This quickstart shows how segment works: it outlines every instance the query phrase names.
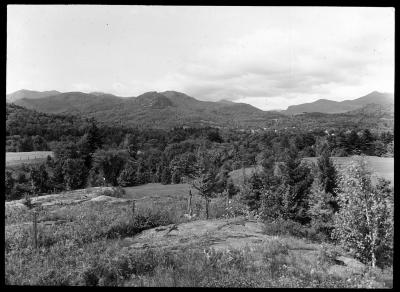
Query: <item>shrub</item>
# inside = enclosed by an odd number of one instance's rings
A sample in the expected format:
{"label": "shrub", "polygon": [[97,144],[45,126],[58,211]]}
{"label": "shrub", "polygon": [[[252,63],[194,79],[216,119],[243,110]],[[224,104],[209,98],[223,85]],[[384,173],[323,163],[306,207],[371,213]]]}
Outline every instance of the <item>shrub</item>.
{"label": "shrub", "polygon": [[239,216],[245,216],[248,212],[248,207],[244,204],[241,201],[241,200],[236,197],[233,198],[229,200],[229,204],[226,208],[226,212],[224,216],[226,218],[233,218]]}

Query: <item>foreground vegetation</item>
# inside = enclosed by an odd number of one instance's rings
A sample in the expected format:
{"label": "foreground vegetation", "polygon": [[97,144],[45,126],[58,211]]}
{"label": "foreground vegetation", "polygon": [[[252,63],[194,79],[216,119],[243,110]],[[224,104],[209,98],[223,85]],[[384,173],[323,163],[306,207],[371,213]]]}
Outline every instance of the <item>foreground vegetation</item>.
{"label": "foreground vegetation", "polygon": [[218,251],[190,248],[175,250],[150,249],[142,250],[121,249],[116,240],[102,240],[87,245],[83,248],[77,248],[71,243],[63,245],[55,245],[50,249],[37,252],[31,251],[26,251],[22,263],[15,253],[8,258],[6,273],[6,283],[10,284],[41,285],[77,285],[100,286],[156,286],[178,287],[182,286],[191,287],[280,287],[297,288],[301,287],[350,288],[383,288],[391,286],[390,274],[386,275],[379,271],[371,270],[362,275],[354,275],[345,279],[329,275],[326,270],[331,260],[322,249],[317,263],[311,263],[302,258],[289,255],[288,249],[283,240],[273,240],[257,246],[236,250]]}
{"label": "foreground vegetation", "polygon": [[[171,249],[167,248],[131,248],[123,242],[125,238],[134,236],[143,230],[193,220],[187,217],[187,195],[163,196],[157,199],[132,195],[138,199],[134,213],[130,204],[108,204],[100,202],[39,209],[39,221],[51,221],[64,220],[63,224],[40,228],[38,249],[32,248],[32,233],[30,221],[30,212],[6,212],[6,232],[5,241],[6,263],[6,283],[22,285],[85,285],[118,286],[261,287],[278,287],[381,288],[392,287],[391,235],[381,231],[392,230],[391,190],[383,181],[378,189],[378,208],[372,208],[370,216],[387,225],[376,225],[376,229],[361,225],[358,218],[363,212],[357,214],[359,203],[355,202],[348,206],[345,198],[355,185],[351,184],[341,186],[340,201],[341,208],[337,216],[327,217],[325,200],[318,200],[319,210],[325,212],[323,217],[318,213],[313,213],[311,224],[302,224],[282,216],[272,220],[267,212],[269,208],[251,211],[242,192],[232,198],[227,206],[225,196],[214,197],[210,203],[209,219],[243,216],[264,221],[264,232],[272,237],[261,243],[238,249],[213,250],[202,244]],[[335,244],[368,264],[372,254],[358,254],[359,250],[368,251],[367,245],[371,243],[365,233],[380,234],[379,242],[375,240],[375,249],[380,252],[375,254],[376,263],[371,267],[366,266],[361,272],[343,272],[331,274],[330,270],[337,260],[338,251]],[[293,238],[322,243],[316,258],[290,252],[288,243],[297,241]],[[361,162],[356,161],[347,170],[347,176],[338,181],[350,182],[367,170]],[[205,203],[197,194],[193,199],[194,213],[198,215],[195,219],[206,219]],[[130,197],[122,189],[114,189],[103,194],[119,198]],[[331,238],[326,237],[326,228],[330,223],[336,235]],[[388,194],[386,205],[380,198],[385,199],[384,193]],[[348,233],[347,228],[351,228],[354,232]],[[365,183],[364,188],[371,188]],[[383,210],[384,205],[390,209]],[[374,199],[369,202],[375,204]]]}

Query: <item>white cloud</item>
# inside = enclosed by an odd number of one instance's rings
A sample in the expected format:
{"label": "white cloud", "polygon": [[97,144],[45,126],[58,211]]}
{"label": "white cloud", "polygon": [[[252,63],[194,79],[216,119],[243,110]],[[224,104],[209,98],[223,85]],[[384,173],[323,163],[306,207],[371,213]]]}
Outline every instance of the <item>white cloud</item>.
{"label": "white cloud", "polygon": [[11,5],[7,11],[7,93],[23,88],[35,90],[87,91],[103,91],[122,96],[136,96],[147,91],[178,90],[202,100],[228,99],[247,102],[264,109],[280,107],[325,98],[338,100],[361,96],[374,90],[394,92],[394,8],[302,7],[185,7],[163,6],[72,6]]}
{"label": "white cloud", "polygon": [[312,101],[312,99],[325,98],[346,99],[352,96],[357,97],[374,90],[393,91],[394,83],[394,34],[392,10],[366,10],[359,13],[354,10],[346,10],[343,14],[328,10],[319,15],[308,13],[302,15],[296,14],[297,22],[293,21],[286,27],[275,27],[259,29],[249,34],[229,40],[222,46],[209,46],[202,49],[177,73],[171,74],[159,81],[159,85],[180,89],[200,99],[211,100],[227,99],[247,102],[264,109],[280,107],[284,108],[291,104]]}

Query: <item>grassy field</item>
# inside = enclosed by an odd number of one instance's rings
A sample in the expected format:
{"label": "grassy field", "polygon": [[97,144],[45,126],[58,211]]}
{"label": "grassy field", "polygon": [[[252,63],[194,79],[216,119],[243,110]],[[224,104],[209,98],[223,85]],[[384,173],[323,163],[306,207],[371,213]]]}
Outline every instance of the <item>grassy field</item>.
{"label": "grassy field", "polygon": [[[365,157],[375,176],[381,177],[394,181],[394,158],[381,157],[371,156],[365,156]],[[349,164],[353,157],[331,157],[334,163],[339,170]],[[243,169],[239,169],[231,172],[230,175],[234,183],[237,184],[243,181]],[[252,166],[244,169],[246,177],[248,177],[255,171],[260,171],[262,167],[258,166]],[[318,157],[308,157],[303,159],[314,163],[318,162],[317,161]]]}
{"label": "grassy field", "polygon": [[132,187],[128,187],[124,188],[126,192],[126,197],[132,199],[138,200],[147,199],[155,199],[166,198],[183,197],[183,196],[187,197],[189,193],[189,189],[191,189],[193,194],[197,194],[197,190],[191,188],[189,184],[179,184],[163,185],[159,183],[149,183],[149,184]]}
{"label": "grassy field", "polygon": [[35,151],[31,152],[6,152],[6,166],[13,166],[23,164],[31,164],[40,162],[44,161],[47,157],[49,154],[52,158],[53,156],[53,152],[51,151]]}
{"label": "grassy field", "polygon": [[[369,156],[365,156],[366,160],[373,171],[374,175],[388,179],[394,182],[394,158],[383,157]],[[334,163],[339,169],[345,167],[349,164],[352,158],[350,157],[331,157]],[[318,158],[318,157],[309,157],[304,159],[316,163]]]}

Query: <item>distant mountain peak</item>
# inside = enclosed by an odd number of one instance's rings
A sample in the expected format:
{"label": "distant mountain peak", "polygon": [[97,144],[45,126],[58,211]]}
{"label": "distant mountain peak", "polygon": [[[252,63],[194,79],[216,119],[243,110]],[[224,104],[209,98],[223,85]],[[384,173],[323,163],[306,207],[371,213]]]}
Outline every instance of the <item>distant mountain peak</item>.
{"label": "distant mountain peak", "polygon": [[218,102],[226,104],[234,104],[235,102],[225,99],[222,99],[218,101]]}
{"label": "distant mountain peak", "polygon": [[140,104],[141,106],[151,108],[164,108],[169,106],[173,106],[172,102],[164,95],[155,91],[150,91],[136,97],[135,102]]}
{"label": "distant mountain peak", "polygon": [[327,99],[319,99],[313,102],[296,105],[289,106],[284,113],[289,114],[296,114],[316,112],[325,113],[342,113],[359,109],[368,104],[374,103],[384,105],[389,105],[394,103],[394,98],[393,94],[387,93],[383,93],[376,91],[372,92],[359,98],[353,99],[351,100],[335,101]]}
{"label": "distant mountain peak", "polygon": [[61,94],[61,92],[55,90],[45,91],[36,91],[24,89],[22,89],[7,95],[6,96],[7,101],[14,102],[18,100],[25,99],[37,99],[46,97],[51,96],[53,96]]}

